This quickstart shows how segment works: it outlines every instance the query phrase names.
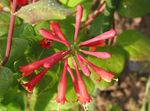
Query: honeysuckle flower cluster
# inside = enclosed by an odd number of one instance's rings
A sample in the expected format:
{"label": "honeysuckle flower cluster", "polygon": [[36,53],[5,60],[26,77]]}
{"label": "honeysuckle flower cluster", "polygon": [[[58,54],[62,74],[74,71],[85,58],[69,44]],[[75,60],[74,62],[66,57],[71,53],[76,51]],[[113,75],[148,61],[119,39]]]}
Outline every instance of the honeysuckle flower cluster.
{"label": "honeysuckle flower cluster", "polygon": [[[58,92],[56,98],[56,102],[62,104],[63,104],[67,101],[66,97],[66,93],[67,87],[66,88],[67,80],[66,76],[68,73],[71,77],[74,87],[74,89],[77,95],[78,101],[79,103],[84,104],[90,102],[92,98],[91,97],[88,92],[87,88],[82,78],[81,73],[81,72],[82,71],[84,75],[88,77],[90,76],[92,70],[99,76],[100,76],[102,80],[104,80],[108,82],[112,81],[114,77],[114,73],[108,72],[98,66],[95,65],[84,57],[84,55],[94,56],[100,59],[106,59],[111,57],[111,54],[108,52],[97,52],[95,48],[99,46],[104,46],[105,44],[104,45],[106,39],[112,38],[116,35],[116,31],[113,29],[108,30],[110,31],[105,32],[102,34],[88,40],[78,43],[78,34],[80,27],[81,18],[82,18],[83,9],[81,5],[78,5],[76,9],[76,20],[74,38],[74,43],[71,44],[65,37],[60,27],[59,23],[55,22],[51,23],[50,26],[51,32],[50,32],[45,29],[41,29],[39,30],[40,34],[45,38],[43,39],[47,39],[51,41],[55,41],[59,42],[63,44],[67,47],[68,50],[59,51],[52,55],[46,58],[37,61],[27,65],[19,67],[20,71],[22,72],[22,76],[27,76],[31,75],[34,71],[43,66],[43,70],[38,74],[26,83],[22,84],[25,89],[31,92],[33,89],[38,83],[46,73],[52,66],[60,61],[64,62],[63,67],[62,74],[60,80],[58,88]],[[73,66],[75,68],[71,68],[69,64],[68,63],[68,58],[71,57]],[[84,47],[94,47],[94,50],[84,50]],[[74,75],[73,70],[75,70],[75,74]],[[79,70],[79,66],[81,70]]]}

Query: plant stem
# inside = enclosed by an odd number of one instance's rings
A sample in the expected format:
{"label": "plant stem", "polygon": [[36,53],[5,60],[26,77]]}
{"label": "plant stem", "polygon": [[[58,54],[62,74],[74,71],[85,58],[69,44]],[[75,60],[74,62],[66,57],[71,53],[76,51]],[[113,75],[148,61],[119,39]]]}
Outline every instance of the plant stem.
{"label": "plant stem", "polygon": [[15,13],[17,5],[17,0],[13,0],[12,9],[12,11],[10,16],[10,20],[9,29],[8,33],[7,40],[6,50],[4,58],[2,62],[2,65],[5,65],[10,55],[11,47],[12,43],[12,39],[14,28],[15,19],[15,15],[12,13]]}
{"label": "plant stem", "polygon": [[98,15],[104,11],[105,6],[105,2],[104,2],[101,4],[100,5],[98,8],[98,9],[95,10],[84,23],[80,28],[81,29],[82,29],[91,23]]}

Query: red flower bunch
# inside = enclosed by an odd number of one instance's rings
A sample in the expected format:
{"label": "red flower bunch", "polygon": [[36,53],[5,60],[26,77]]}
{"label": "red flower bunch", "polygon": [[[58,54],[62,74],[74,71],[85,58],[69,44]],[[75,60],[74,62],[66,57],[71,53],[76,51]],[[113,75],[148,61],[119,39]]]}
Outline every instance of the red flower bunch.
{"label": "red flower bunch", "polygon": [[[50,28],[52,32],[48,32],[48,31],[44,29],[40,29],[39,31],[42,36],[46,39],[48,39],[52,41],[56,41],[61,43],[65,45],[68,49],[67,51],[63,51],[57,52],[54,54],[48,57],[41,60],[39,60],[28,65],[19,67],[21,72],[22,72],[22,76],[28,76],[33,73],[32,72],[40,67],[44,68],[41,72],[34,77],[28,82],[22,85],[29,91],[32,91],[34,87],[38,83],[48,70],[49,69],[55,64],[62,60],[64,63],[63,69],[61,77],[58,88],[58,93],[56,97],[56,102],[59,103],[64,104],[66,101],[66,96],[65,98],[66,91],[67,77],[66,79],[67,71],[69,75],[70,74],[72,81],[74,85],[74,89],[76,93],[78,98],[78,102],[82,103],[80,104],[85,104],[91,101],[91,97],[88,92],[85,84],[81,76],[79,68],[79,65],[84,75],[88,77],[91,73],[91,69],[99,76],[100,76],[102,80],[104,80],[108,82],[110,82],[113,80],[114,76],[111,72],[108,72],[101,68],[95,65],[88,60],[84,58],[83,54],[94,56],[101,59],[106,59],[111,57],[111,54],[107,52],[101,52],[84,50],[84,47],[94,47],[103,46],[106,39],[113,38],[116,34],[116,30],[112,29],[106,32],[91,39],[78,43],[78,34],[80,26],[83,10],[81,5],[78,5],[76,9],[76,20],[74,38],[74,43],[72,44],[66,39],[60,27],[59,23],[55,22],[54,22],[50,24]],[[76,75],[73,72],[71,68],[68,63],[68,58],[72,56],[72,61]]]}

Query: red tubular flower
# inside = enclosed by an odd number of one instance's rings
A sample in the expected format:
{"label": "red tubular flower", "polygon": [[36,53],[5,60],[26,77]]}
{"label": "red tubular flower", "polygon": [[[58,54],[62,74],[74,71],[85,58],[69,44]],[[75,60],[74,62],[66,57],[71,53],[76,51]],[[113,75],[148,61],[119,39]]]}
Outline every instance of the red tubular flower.
{"label": "red tubular flower", "polygon": [[34,88],[39,82],[46,73],[47,72],[49,68],[46,68],[43,70],[29,81],[28,83],[22,84],[22,85],[27,91],[32,92]]}
{"label": "red tubular flower", "polygon": [[68,64],[67,69],[70,75],[73,82],[75,91],[77,95],[78,96],[79,96],[79,92],[78,85],[77,81],[70,67],[69,66]]}
{"label": "red tubular flower", "polygon": [[42,36],[48,39],[56,41],[61,43],[67,46],[68,48],[70,46],[69,42],[62,40],[58,38],[46,30],[44,29],[40,29],[39,32]]}
{"label": "red tubular flower", "polygon": [[102,34],[91,39],[80,43],[80,47],[86,46],[91,47],[89,46],[93,46],[93,44],[96,45],[100,44],[98,43],[100,42],[107,39],[112,38],[116,35],[116,31],[113,29],[110,30]]}
{"label": "red tubular flower", "polygon": [[[17,5],[21,7],[22,6],[23,6],[27,4],[27,0],[17,0]],[[13,2],[13,0],[9,0],[12,2]]]}
{"label": "red tubular flower", "polygon": [[52,65],[54,64],[61,60],[63,58],[67,55],[71,53],[73,51],[71,50],[63,52],[61,54],[52,58],[48,60],[47,59],[47,63],[46,61],[43,65],[45,68],[50,67],[54,66]]}
{"label": "red tubular flower", "polygon": [[78,67],[76,62],[74,58],[73,60],[73,64],[75,68],[78,80],[78,89],[79,91],[78,100],[81,104],[85,104],[91,101],[91,98],[87,90],[83,80],[82,80]]}
{"label": "red tubular flower", "polygon": [[85,59],[80,55],[78,56],[91,67],[96,73],[97,74],[104,80],[108,82],[111,82],[114,77],[114,75],[113,74],[106,71],[101,68],[100,68],[97,66],[93,64],[87,60]]}
{"label": "red tubular flower", "polygon": [[111,54],[107,52],[96,52],[86,51],[81,49],[80,51],[85,54],[97,57],[97,58],[106,59],[111,57]]}
{"label": "red tubular flower", "polygon": [[45,49],[48,49],[52,47],[52,41],[48,39],[46,39],[45,38],[40,41],[40,46]]}
{"label": "red tubular flower", "polygon": [[84,63],[82,59],[80,59],[80,58],[77,53],[76,56],[78,60],[83,73],[85,76],[89,76],[91,73],[89,69]]}
{"label": "red tubular flower", "polygon": [[75,43],[77,40],[78,34],[81,20],[82,19],[82,15],[83,9],[81,5],[78,5],[77,7],[76,20],[75,28],[74,41]]}
{"label": "red tubular flower", "polygon": [[63,54],[63,51],[59,51],[61,52],[58,52],[48,57],[41,60],[39,60],[30,64],[24,66],[20,66],[19,69],[22,73],[22,76],[30,76],[28,75],[32,74],[32,72],[40,67],[49,60],[53,59],[54,58],[59,57],[62,52]]}
{"label": "red tubular flower", "polygon": [[56,98],[56,102],[62,104],[64,104],[66,101],[66,96],[65,98],[66,90],[66,79],[67,69],[68,59],[66,59],[64,63],[64,66],[63,71],[59,85],[58,89],[58,93]]}
{"label": "red tubular flower", "polygon": [[68,41],[64,38],[66,37],[64,36],[60,27],[59,23],[55,22],[53,22],[50,24],[50,28],[54,34],[55,35],[57,35],[61,40]]}

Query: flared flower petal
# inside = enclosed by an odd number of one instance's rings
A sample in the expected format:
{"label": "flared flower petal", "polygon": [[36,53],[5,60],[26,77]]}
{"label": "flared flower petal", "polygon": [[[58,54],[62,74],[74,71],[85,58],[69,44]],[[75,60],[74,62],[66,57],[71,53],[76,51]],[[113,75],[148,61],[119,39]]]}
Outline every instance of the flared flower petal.
{"label": "flared flower petal", "polygon": [[81,104],[85,104],[91,101],[91,98],[84,83],[83,79],[81,77],[77,64],[74,58],[73,59],[73,65],[74,65],[78,80],[78,89],[79,91],[78,100]]}
{"label": "flared flower petal", "polygon": [[91,73],[88,67],[84,64],[83,60],[79,57],[77,53],[76,52],[76,56],[78,60],[83,73],[85,76],[89,76]]}
{"label": "flared flower petal", "polygon": [[33,77],[28,83],[22,84],[22,85],[27,91],[32,92],[34,88],[39,82],[46,73],[47,72],[49,68],[46,68],[44,69],[38,74]]}
{"label": "flared flower petal", "polygon": [[66,41],[62,40],[52,34],[46,30],[44,29],[40,29],[39,32],[43,37],[51,40],[59,42],[67,46],[68,48],[70,45],[68,41]]}
{"label": "flared flower petal", "polygon": [[111,54],[107,52],[98,52],[86,51],[81,49],[80,51],[85,54],[97,57],[97,58],[106,59],[111,57]]}
{"label": "flared flower petal", "polygon": [[56,97],[56,102],[62,104],[64,104],[66,101],[66,96],[65,98],[66,92],[66,79],[67,69],[68,59],[66,59],[64,63],[63,71],[59,85],[58,89],[58,93]]}
{"label": "flared flower petal", "polygon": [[22,71],[22,76],[30,76],[28,75],[32,74],[33,71],[44,65],[44,62],[45,64],[48,60],[49,61],[54,58],[58,56],[62,53],[63,53],[63,51],[59,51],[61,52],[58,52],[48,57],[37,61],[30,64],[24,66],[20,66],[19,69],[21,73]]}
{"label": "flared flower petal", "polygon": [[78,5],[76,9],[77,10],[76,15],[76,22],[75,27],[74,40],[76,43],[77,39],[80,26],[80,24],[82,17],[83,9],[81,5]]}
{"label": "flared flower petal", "polygon": [[116,31],[113,29],[112,29],[108,31],[103,33],[103,34],[97,36],[91,39],[80,43],[80,47],[87,46],[93,46],[93,43],[95,45],[99,44],[99,42],[107,39],[112,38],[116,35]]}
{"label": "flared flower petal", "polygon": [[107,82],[111,82],[114,77],[114,75],[112,73],[108,72],[101,68],[93,64],[87,60],[85,59],[80,55],[78,56],[91,67],[96,73],[98,75],[104,80]]}
{"label": "flared flower petal", "polygon": [[53,22],[50,24],[50,28],[54,34],[58,36],[61,40],[67,41],[65,38],[64,34],[63,34],[60,26],[58,22]]}

